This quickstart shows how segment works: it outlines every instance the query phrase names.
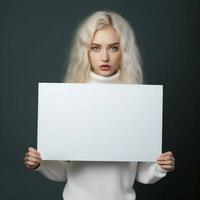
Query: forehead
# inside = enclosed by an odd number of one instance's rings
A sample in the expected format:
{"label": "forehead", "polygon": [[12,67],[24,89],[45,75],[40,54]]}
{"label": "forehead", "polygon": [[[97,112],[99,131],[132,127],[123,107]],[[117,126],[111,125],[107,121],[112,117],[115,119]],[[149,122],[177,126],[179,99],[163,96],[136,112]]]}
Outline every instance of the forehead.
{"label": "forehead", "polygon": [[113,27],[109,26],[110,27],[107,27],[103,29],[96,31],[93,38],[93,43],[104,44],[116,43],[117,41],[119,44],[120,39],[119,35],[115,29]]}

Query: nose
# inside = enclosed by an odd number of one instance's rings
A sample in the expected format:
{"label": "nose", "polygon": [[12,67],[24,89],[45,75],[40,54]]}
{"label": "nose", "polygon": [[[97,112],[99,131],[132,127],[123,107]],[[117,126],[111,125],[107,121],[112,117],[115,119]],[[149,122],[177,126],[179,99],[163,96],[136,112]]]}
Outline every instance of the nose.
{"label": "nose", "polygon": [[108,53],[107,49],[103,50],[102,53],[101,58],[102,62],[108,62],[109,60],[109,53]]}

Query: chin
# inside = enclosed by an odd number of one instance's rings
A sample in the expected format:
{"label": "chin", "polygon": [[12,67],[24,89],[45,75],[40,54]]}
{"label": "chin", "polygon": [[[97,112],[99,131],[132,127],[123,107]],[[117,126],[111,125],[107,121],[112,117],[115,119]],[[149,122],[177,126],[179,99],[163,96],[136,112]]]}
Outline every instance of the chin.
{"label": "chin", "polygon": [[114,71],[101,71],[100,70],[99,75],[107,77],[114,75],[117,71],[112,72]]}

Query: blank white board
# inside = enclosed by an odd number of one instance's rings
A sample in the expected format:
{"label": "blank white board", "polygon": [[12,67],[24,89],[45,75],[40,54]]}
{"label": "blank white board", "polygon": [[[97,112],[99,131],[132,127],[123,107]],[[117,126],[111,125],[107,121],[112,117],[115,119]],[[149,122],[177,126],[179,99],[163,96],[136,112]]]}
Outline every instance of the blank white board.
{"label": "blank white board", "polygon": [[163,85],[140,85],[118,84],[84,84],[62,83],[39,83],[38,100],[38,138],[37,145],[44,161],[45,160],[96,161],[154,161],[161,154],[162,142],[162,115]]}

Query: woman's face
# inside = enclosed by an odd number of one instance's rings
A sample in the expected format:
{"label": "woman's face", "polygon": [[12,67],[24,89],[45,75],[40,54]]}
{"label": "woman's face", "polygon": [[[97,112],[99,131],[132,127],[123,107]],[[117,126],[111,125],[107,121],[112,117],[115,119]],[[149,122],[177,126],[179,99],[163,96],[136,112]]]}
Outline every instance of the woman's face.
{"label": "woman's face", "polygon": [[116,30],[110,26],[103,29],[96,31],[93,38],[90,49],[88,53],[90,63],[91,67],[91,70],[95,73],[102,76],[110,76],[116,73],[120,66],[122,55],[120,47],[120,40],[119,36],[116,31]]}

